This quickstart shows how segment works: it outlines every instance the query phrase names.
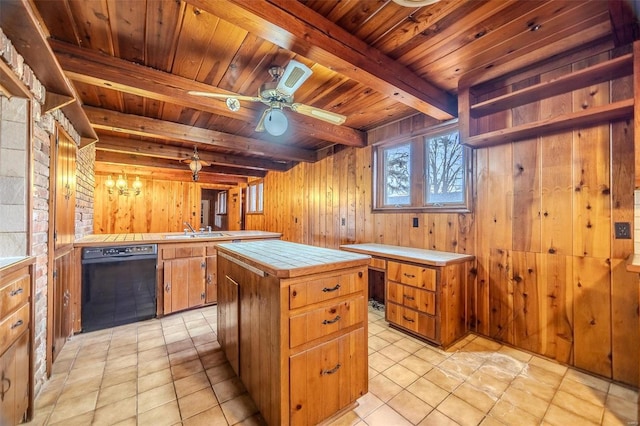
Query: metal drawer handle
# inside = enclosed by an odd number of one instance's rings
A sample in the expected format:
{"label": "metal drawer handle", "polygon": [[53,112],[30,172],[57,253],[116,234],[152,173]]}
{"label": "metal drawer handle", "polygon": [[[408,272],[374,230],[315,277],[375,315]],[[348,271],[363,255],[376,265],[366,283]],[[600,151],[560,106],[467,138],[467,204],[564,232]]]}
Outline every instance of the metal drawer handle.
{"label": "metal drawer handle", "polygon": [[326,287],[321,290],[324,292],[331,292],[336,291],[340,289],[340,284],[336,284],[336,286],[332,288],[326,288]]}
{"label": "metal drawer handle", "polygon": [[415,297],[411,296],[404,294],[406,295],[403,295],[404,298],[408,300],[413,301],[415,300]]}
{"label": "metal drawer handle", "polygon": [[321,375],[330,375],[335,373],[341,368],[341,364],[339,362],[334,368],[327,370],[323,370],[321,371]]}
{"label": "metal drawer handle", "polygon": [[327,324],[331,324],[335,323],[341,319],[340,315],[337,315],[334,319],[330,320],[323,320],[322,324],[327,325]]}
{"label": "metal drawer handle", "polygon": [[407,317],[403,315],[403,319],[408,322],[412,322],[411,323],[415,322],[415,320]]}
{"label": "metal drawer handle", "polygon": [[20,319],[13,324],[12,324],[10,328],[13,329],[19,327],[23,325],[23,321],[24,320]]}
{"label": "metal drawer handle", "polygon": [[10,292],[10,296],[12,297],[20,294],[23,293],[23,287],[16,289]]}
{"label": "metal drawer handle", "polygon": [[410,278],[415,278],[416,276],[412,274],[404,273],[403,274],[404,276]]}

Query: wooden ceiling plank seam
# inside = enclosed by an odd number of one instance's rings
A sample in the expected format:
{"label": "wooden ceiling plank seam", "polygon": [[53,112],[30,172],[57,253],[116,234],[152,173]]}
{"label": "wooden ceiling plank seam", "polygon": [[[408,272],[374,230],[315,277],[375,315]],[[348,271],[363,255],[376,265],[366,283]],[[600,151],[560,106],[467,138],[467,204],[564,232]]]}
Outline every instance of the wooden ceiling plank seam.
{"label": "wooden ceiling plank seam", "polygon": [[[511,22],[518,26],[523,23],[517,18],[531,9],[528,2],[518,2],[514,3],[504,2],[498,10],[491,8],[491,3],[486,4],[484,8],[473,9],[471,13],[460,19],[460,25],[444,27],[441,31],[438,29],[432,33],[428,30],[412,39],[411,43],[406,44],[403,48],[393,52],[391,56],[399,60],[419,73],[418,68],[428,65],[450,58],[456,59],[461,55],[458,49],[464,49],[468,44],[481,43],[486,43],[490,46],[492,41],[499,43],[503,41],[495,36],[495,32],[504,30],[503,24]],[[517,32],[525,31],[526,27],[522,26]],[[451,15],[446,19],[452,19]]]}
{"label": "wooden ceiling plank seam", "polygon": [[191,5],[187,5],[184,16],[183,29],[178,36],[172,69],[172,74],[180,76],[191,80],[195,80],[202,65],[207,50],[212,41],[216,26],[220,19],[212,15],[206,13],[202,13]]}
{"label": "wooden ceiling plank seam", "polygon": [[221,82],[233,61],[235,54],[240,48],[247,36],[249,32],[220,19],[216,28],[216,33],[213,38],[213,43],[209,46],[205,56],[203,64],[195,80],[208,84],[212,86],[221,87]]}
{"label": "wooden ceiling plank seam", "polygon": [[[253,105],[244,105],[239,112],[231,112],[221,100],[185,95],[188,90],[208,91],[214,88],[205,84],[146,67],[96,52],[76,47],[59,41],[51,40],[50,42],[67,75],[73,80],[134,94],[192,108],[196,110],[202,110],[225,116],[236,120],[240,119],[255,123],[261,111],[252,109]],[[312,135],[326,141],[354,146],[364,146],[364,135],[359,131],[343,126],[337,126],[327,123],[317,123],[317,119],[296,116],[296,120],[290,120],[289,128],[307,131],[310,123],[314,125]],[[216,89],[216,92],[233,93]],[[262,103],[256,104],[263,108]]]}
{"label": "wooden ceiling plank seam", "polygon": [[137,63],[144,63],[144,31],[146,20],[146,12],[147,8],[135,8],[133,3],[116,0],[107,0],[107,7],[111,31],[110,36],[113,41],[114,49],[114,56]]}
{"label": "wooden ceiling plank seam", "polygon": [[[509,73],[515,70],[522,69],[540,62],[540,52],[532,51],[513,58],[501,58],[501,60],[493,62],[484,68],[473,70],[460,77],[459,85],[463,84],[469,86],[474,86],[494,79]],[[576,46],[584,45],[601,40],[604,37],[610,36],[609,23],[601,23],[603,24],[591,28],[581,33],[574,33],[545,47],[545,57],[550,58],[559,55]]]}
{"label": "wooden ceiling plank seam", "polygon": [[[472,2],[461,0],[446,2],[442,1],[434,4],[435,8],[422,8],[407,16],[406,20],[395,27],[393,31],[389,32],[370,44],[394,59],[396,59],[401,56],[403,51],[411,48],[417,43],[423,44],[423,40],[414,40],[422,35],[428,36],[430,34],[440,35],[440,32],[452,27],[454,23],[464,19],[468,15],[472,13],[474,9],[481,8],[490,0],[484,0]],[[508,4],[504,2],[505,8]]]}
{"label": "wooden ceiling plank seam", "polygon": [[[378,48],[377,42],[398,29],[402,24],[408,20],[412,20],[415,13],[422,9],[413,10],[408,14],[406,8],[391,2],[388,2],[383,4],[375,14],[370,19],[357,29],[354,35],[369,44]],[[450,2],[447,0],[443,0],[440,4]]]}
{"label": "wooden ceiling plank seam", "polygon": [[[347,76],[370,86],[401,102],[406,103],[427,114],[443,119],[449,119],[457,114],[456,99],[444,91],[421,79],[403,66],[387,57],[383,54],[297,2],[288,2],[285,7],[280,0],[272,0],[268,2],[242,2],[219,0],[215,9],[204,0],[186,0],[248,30],[271,42],[307,58],[334,67]],[[245,17],[250,12],[256,19],[249,20]],[[297,17],[304,15],[305,21]]]}
{"label": "wooden ceiling plank seam", "polygon": [[219,132],[151,118],[131,115],[108,110],[85,106],[85,111],[94,128],[134,134],[172,140],[191,142],[197,142],[209,145],[218,146],[245,151],[252,154],[267,157],[271,156],[296,161],[313,162],[317,160],[315,152],[268,142],[226,134]]}
{"label": "wooden ceiling plank seam", "polygon": [[[460,75],[492,61],[499,60],[504,57],[511,57],[515,54],[525,53],[534,50],[538,47],[542,50],[547,45],[556,40],[578,31],[595,25],[605,20],[607,15],[603,14],[583,20],[579,18],[577,25],[567,28],[565,19],[558,19],[558,14],[551,15],[549,21],[540,20],[542,27],[537,31],[532,31],[528,28],[521,28],[518,34],[513,37],[499,37],[500,43],[483,44],[476,47],[473,42],[458,50],[455,61],[453,57],[429,64],[422,69],[417,69],[419,73],[428,69],[429,75],[442,76],[448,76],[452,78],[451,74],[446,72],[447,68]],[[587,5],[583,5],[577,9],[587,9]],[[573,9],[564,13],[575,13]],[[516,46],[524,46],[520,50]]]}
{"label": "wooden ceiling plank seam", "polygon": [[[187,160],[191,158],[193,154],[193,148],[180,147],[157,143],[138,141],[133,141],[111,136],[101,136],[96,146],[97,150],[134,154],[156,158],[179,160]],[[286,171],[289,167],[288,163],[279,162],[243,156],[237,156],[224,153],[219,153],[207,151],[200,149],[199,154],[202,160],[221,166],[238,169],[243,169],[249,174],[256,172],[262,172],[271,170],[278,171]]]}
{"label": "wooden ceiling plank seam", "polygon": [[170,72],[176,47],[176,41],[186,6],[184,2],[177,2],[168,0],[162,1],[156,0],[147,3],[147,19],[145,23],[145,40],[144,63],[147,66],[161,71]]}

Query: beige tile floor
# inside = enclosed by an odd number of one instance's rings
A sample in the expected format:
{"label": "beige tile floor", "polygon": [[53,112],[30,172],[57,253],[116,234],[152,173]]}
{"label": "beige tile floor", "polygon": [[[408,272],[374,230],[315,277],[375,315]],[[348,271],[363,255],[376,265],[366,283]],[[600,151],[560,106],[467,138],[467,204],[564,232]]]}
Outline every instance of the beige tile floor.
{"label": "beige tile floor", "polygon": [[[370,308],[369,313],[369,393],[360,398],[358,407],[335,420],[333,425],[559,425],[637,425],[637,391],[578,371],[471,334],[445,352],[388,327],[381,312]],[[36,399],[36,413],[32,425],[203,425],[264,424],[254,404],[226,361],[216,341],[216,307],[209,307],[163,318],[75,336],[65,346],[54,365],[52,376]]]}

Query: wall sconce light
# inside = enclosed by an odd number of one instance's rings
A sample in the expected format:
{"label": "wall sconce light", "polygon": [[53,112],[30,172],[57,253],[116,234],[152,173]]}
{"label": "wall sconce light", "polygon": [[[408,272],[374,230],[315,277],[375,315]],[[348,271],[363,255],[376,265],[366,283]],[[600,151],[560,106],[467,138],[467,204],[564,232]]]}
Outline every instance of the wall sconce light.
{"label": "wall sconce light", "polygon": [[126,174],[122,175],[122,173],[115,182],[110,174],[105,182],[109,194],[113,194],[114,190],[117,190],[120,195],[128,196],[131,194],[138,196],[141,193],[142,183],[139,178],[139,176],[136,177],[132,184],[130,189],[129,187]]}

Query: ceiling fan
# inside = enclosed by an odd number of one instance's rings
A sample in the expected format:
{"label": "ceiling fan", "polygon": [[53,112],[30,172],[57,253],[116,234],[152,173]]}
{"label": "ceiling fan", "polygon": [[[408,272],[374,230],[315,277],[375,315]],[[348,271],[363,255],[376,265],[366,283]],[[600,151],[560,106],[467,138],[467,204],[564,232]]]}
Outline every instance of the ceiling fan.
{"label": "ceiling fan", "polygon": [[288,120],[282,109],[288,108],[298,113],[338,125],[344,124],[346,116],[304,104],[293,102],[294,92],[312,75],[312,70],[303,64],[295,60],[291,60],[284,69],[278,66],[272,66],[268,71],[273,81],[262,84],[257,96],[251,96],[195,91],[188,91],[191,95],[222,99],[226,99],[226,105],[232,111],[238,111],[240,107],[240,101],[263,102],[268,108],[263,113],[255,129],[256,132],[262,132],[266,130],[270,135],[279,136],[285,132],[288,126]]}

